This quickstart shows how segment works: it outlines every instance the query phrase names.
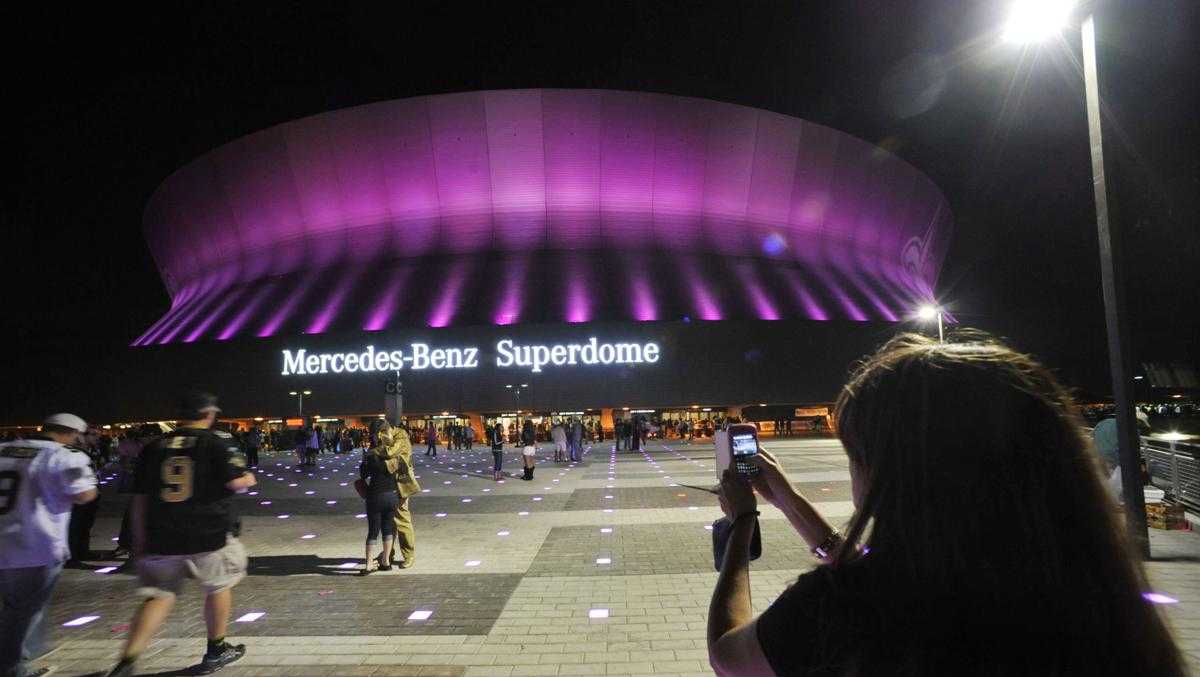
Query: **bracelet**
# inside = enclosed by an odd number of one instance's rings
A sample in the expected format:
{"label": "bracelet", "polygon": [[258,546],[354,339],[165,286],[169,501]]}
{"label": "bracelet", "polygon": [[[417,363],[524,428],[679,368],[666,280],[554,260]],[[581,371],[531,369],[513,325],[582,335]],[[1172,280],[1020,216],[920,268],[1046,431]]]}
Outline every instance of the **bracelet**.
{"label": "bracelet", "polygon": [[828,536],[819,544],[811,549],[811,553],[820,559],[824,560],[829,558],[829,557],[842,541],[842,534],[835,528],[830,531]]}
{"label": "bracelet", "polygon": [[745,517],[752,515],[756,517],[762,514],[756,510],[754,511],[749,511],[738,516],[731,520],[731,524],[735,523]]}

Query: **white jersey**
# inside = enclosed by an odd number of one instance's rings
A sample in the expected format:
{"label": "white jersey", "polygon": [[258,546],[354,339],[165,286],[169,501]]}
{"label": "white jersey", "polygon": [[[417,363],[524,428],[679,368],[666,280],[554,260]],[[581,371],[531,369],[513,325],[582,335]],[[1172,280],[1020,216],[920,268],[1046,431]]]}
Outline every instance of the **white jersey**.
{"label": "white jersey", "polygon": [[86,453],[73,451],[52,440],[32,439],[0,444],[0,569],[46,566],[63,561],[68,558],[67,532],[74,495],[96,488],[96,480]]}

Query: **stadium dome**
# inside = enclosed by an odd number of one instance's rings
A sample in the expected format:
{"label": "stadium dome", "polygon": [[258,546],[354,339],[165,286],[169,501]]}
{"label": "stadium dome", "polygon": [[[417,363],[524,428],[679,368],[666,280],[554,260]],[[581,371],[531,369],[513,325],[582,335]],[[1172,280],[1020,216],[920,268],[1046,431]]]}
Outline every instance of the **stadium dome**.
{"label": "stadium dome", "polygon": [[457,325],[737,319],[898,320],[931,296],[949,237],[951,216],[943,195],[927,177],[889,152],[827,127],[768,111],[695,98],[618,91],[533,89],[426,96],[359,106],[280,124],[217,148],[176,171],[156,190],[145,211],[144,233],[170,296],[171,308],[134,345]]}

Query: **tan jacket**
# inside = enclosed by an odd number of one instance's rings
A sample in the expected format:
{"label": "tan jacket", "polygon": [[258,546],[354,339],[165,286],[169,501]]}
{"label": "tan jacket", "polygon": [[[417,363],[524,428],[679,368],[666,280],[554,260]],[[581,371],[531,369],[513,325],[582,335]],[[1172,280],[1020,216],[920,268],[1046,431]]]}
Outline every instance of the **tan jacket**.
{"label": "tan jacket", "polygon": [[412,465],[412,447],[408,435],[402,428],[394,427],[387,427],[379,431],[379,445],[371,450],[385,461],[387,469],[396,479],[399,494],[403,499],[420,492],[421,488],[413,474]]}

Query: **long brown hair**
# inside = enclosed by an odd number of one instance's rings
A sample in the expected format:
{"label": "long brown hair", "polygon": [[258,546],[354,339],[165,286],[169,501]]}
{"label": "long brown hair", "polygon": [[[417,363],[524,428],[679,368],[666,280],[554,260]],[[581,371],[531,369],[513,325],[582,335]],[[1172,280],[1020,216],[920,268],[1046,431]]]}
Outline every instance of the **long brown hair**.
{"label": "long brown hair", "polygon": [[[1100,673],[1183,675],[1180,655],[1156,609],[1141,597],[1147,582],[1117,517],[1118,509],[1104,489],[1096,456],[1082,434],[1082,422],[1068,392],[1044,366],[981,332],[963,331],[946,344],[918,334],[897,335],[856,368],[839,396],[835,414],[839,436],[865,487],[830,575],[865,569],[904,599],[905,612],[920,616],[934,634],[948,632],[968,642],[985,641],[1010,668],[1034,650],[1051,654],[1035,659],[1048,673],[1094,670]],[[902,665],[914,672],[932,671],[946,662],[952,650],[927,637],[927,641],[914,641],[904,657],[889,656],[890,672]],[[863,646],[857,669],[865,674],[883,666],[882,657]],[[1028,652],[1024,657],[1004,656],[1007,650]],[[984,664],[966,672],[990,672]],[[971,638],[984,627],[988,636]]]}

